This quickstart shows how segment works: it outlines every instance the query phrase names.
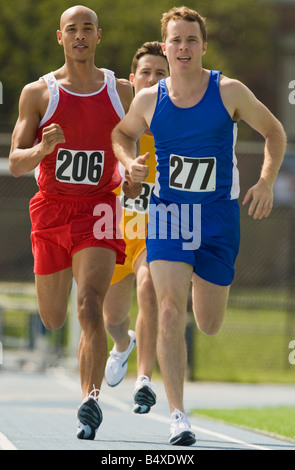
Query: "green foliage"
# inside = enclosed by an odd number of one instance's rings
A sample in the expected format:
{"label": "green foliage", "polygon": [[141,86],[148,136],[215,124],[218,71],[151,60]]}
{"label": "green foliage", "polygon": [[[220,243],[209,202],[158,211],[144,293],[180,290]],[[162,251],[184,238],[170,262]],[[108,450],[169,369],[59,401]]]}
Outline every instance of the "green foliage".
{"label": "green foliage", "polygon": [[[146,1],[140,0],[115,0],[111,3],[107,0],[88,0],[83,3],[97,12],[100,26],[103,31],[102,41],[97,51],[96,63],[100,67],[106,67],[114,70],[117,76],[128,78],[132,58],[136,50],[143,42],[151,40],[161,40],[160,29],[160,20],[163,13],[174,6],[180,6],[184,3],[189,7],[197,9],[201,15],[207,18],[209,33],[209,41],[204,67],[219,69],[224,73],[246,81],[250,85],[253,78],[263,70],[270,59],[271,49],[271,29],[273,21],[271,2],[264,0],[222,0],[200,0],[196,3],[192,0],[185,1],[153,0]],[[43,74],[60,67],[64,61],[63,51],[56,41],[56,31],[59,27],[59,19],[62,12],[76,3],[69,0],[12,0],[8,2],[0,0],[0,79],[3,85],[4,102],[0,109],[0,117],[1,131],[4,123],[10,127],[16,118],[19,94],[25,84],[38,79]]]}

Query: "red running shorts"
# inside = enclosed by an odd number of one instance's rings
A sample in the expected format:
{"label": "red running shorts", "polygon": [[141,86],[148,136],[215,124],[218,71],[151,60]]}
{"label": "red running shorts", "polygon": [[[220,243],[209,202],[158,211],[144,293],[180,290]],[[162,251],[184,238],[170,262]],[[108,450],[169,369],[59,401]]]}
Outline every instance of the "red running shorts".
{"label": "red running shorts", "polygon": [[34,259],[34,273],[42,275],[51,274],[72,266],[72,257],[78,251],[90,247],[103,247],[115,251],[117,255],[116,264],[124,264],[125,258],[125,243],[119,229],[121,206],[118,197],[112,192],[104,193],[98,196],[72,198],[60,196],[48,196],[39,192],[30,200],[30,214],[32,226],[31,233],[32,248]]}

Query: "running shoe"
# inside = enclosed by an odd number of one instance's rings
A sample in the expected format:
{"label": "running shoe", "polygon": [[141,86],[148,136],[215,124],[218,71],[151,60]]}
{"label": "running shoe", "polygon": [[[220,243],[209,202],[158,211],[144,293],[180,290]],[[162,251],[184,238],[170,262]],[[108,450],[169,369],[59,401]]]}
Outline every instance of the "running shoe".
{"label": "running shoe", "polygon": [[134,398],[134,405],[133,409],[134,413],[139,414],[144,414],[149,412],[151,407],[156,403],[156,395],[152,389],[151,382],[147,376],[139,376],[137,380],[135,385]]}
{"label": "running shoe", "polygon": [[171,425],[170,429],[171,433],[169,439],[170,444],[175,445],[188,446],[194,444],[196,440],[195,434],[192,432],[190,423],[184,413],[176,409],[175,408],[175,412],[171,416]]}
{"label": "running shoe", "polygon": [[129,346],[127,350],[121,353],[116,351],[115,344],[110,354],[110,356],[107,361],[105,371],[105,375],[108,386],[114,387],[118,385],[122,381],[126,374],[128,366],[128,359],[131,352],[136,345],[136,336],[134,331],[130,330],[128,332],[130,339]]}
{"label": "running shoe", "polygon": [[98,396],[97,392],[100,392],[96,389],[95,389],[87,395],[78,409],[77,416],[77,424],[78,428],[77,433],[77,438],[80,439],[90,440],[94,440],[97,430],[101,423],[103,419],[102,412],[99,405],[97,400]]}

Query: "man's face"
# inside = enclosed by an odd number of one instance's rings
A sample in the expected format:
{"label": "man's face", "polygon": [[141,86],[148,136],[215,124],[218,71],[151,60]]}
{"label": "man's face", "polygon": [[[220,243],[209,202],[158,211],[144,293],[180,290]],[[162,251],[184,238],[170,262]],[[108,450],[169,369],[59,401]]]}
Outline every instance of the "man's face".
{"label": "man's face", "polygon": [[130,80],[133,85],[135,89],[135,94],[139,92],[143,88],[150,87],[154,85],[161,79],[168,76],[169,74],[167,61],[165,57],[147,54],[139,59],[137,67],[135,74],[130,74]]}
{"label": "man's face", "polygon": [[94,54],[97,45],[100,41],[101,35],[101,31],[97,26],[97,21],[95,16],[87,9],[83,9],[71,10],[65,14],[61,21],[61,29],[57,33],[58,40],[59,44],[63,45],[65,52],[67,56],[79,61],[84,61]]}
{"label": "man's face", "polygon": [[202,57],[206,51],[207,43],[204,44],[199,23],[182,20],[175,21],[171,19],[167,26],[167,36],[163,46],[163,50],[167,57],[170,67],[177,68],[175,69],[181,71],[192,70],[196,65],[199,66],[202,62]]}

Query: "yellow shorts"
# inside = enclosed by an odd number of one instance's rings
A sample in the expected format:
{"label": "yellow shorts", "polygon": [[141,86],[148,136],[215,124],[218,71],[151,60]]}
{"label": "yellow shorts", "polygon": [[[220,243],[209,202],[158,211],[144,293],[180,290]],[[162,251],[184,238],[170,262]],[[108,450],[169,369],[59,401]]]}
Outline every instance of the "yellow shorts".
{"label": "yellow shorts", "polygon": [[145,238],[143,239],[136,238],[134,239],[125,238],[126,247],[125,254],[126,254],[125,263],[122,265],[116,264],[111,283],[111,285],[115,284],[123,279],[129,274],[134,272],[134,265],[136,261],[139,256],[146,248],[146,243]]}

